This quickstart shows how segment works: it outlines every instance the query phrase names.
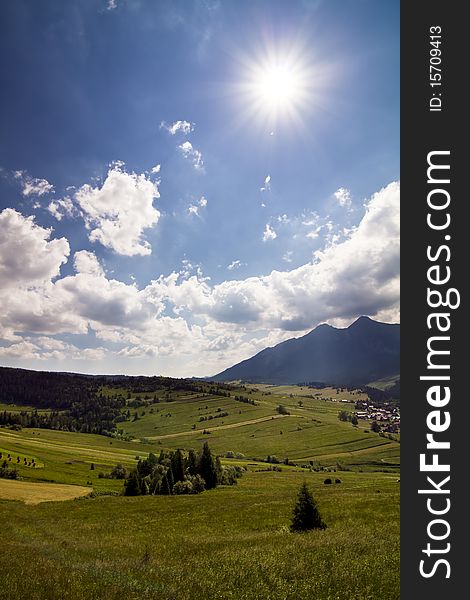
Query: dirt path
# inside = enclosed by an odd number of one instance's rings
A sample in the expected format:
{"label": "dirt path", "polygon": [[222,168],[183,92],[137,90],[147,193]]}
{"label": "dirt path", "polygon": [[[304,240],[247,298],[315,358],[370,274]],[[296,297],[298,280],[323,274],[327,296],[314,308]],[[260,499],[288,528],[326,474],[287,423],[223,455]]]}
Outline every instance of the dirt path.
{"label": "dirt path", "polygon": [[47,501],[61,501],[68,500],[89,494],[93,490],[87,487],[63,484],[45,483],[39,483],[4,479],[0,479],[0,498],[10,500],[19,500],[27,504],[37,504]]}
{"label": "dirt path", "polygon": [[[216,431],[236,428],[248,425],[255,424],[276,419],[287,417],[292,415],[286,415],[276,414],[278,415],[267,416],[245,421],[229,424],[212,427],[205,427],[204,430],[209,431]],[[192,430],[180,432],[158,436],[146,437],[146,439],[151,440],[159,440],[189,435],[201,434],[203,430],[199,429],[197,430]]]}

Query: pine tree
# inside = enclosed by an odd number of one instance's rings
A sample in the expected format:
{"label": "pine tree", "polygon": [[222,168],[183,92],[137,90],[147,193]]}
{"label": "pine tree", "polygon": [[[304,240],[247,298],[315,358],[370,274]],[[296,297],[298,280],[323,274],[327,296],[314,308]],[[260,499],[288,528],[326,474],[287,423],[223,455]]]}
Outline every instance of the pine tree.
{"label": "pine tree", "polygon": [[294,532],[298,532],[313,529],[325,529],[326,525],[322,520],[315,501],[305,482],[304,482],[300,488],[295,506],[294,505],[292,520],[290,529]]}
{"label": "pine tree", "polygon": [[192,449],[190,449],[186,461],[186,468],[189,474],[193,476],[197,475],[198,473],[198,462],[196,452]]}
{"label": "pine tree", "polygon": [[140,479],[137,471],[133,470],[129,476],[125,483],[124,495],[129,496],[134,496],[141,495],[141,490]]}
{"label": "pine tree", "polygon": [[209,446],[208,442],[205,442],[202,451],[199,462],[199,469],[200,473],[204,480],[206,489],[211,489],[216,487],[217,483],[217,471],[215,462],[211,452]]}
{"label": "pine tree", "polygon": [[173,471],[170,465],[166,473],[166,475],[170,491],[171,494],[172,492],[175,481]]}
{"label": "pine tree", "polygon": [[172,456],[171,461],[171,465],[174,477],[175,483],[179,481],[183,481],[185,476],[184,471],[184,462],[183,455],[180,449],[177,449],[175,453]]}
{"label": "pine tree", "polygon": [[165,472],[161,481],[159,489],[159,494],[164,495],[170,495],[171,491],[166,473]]}

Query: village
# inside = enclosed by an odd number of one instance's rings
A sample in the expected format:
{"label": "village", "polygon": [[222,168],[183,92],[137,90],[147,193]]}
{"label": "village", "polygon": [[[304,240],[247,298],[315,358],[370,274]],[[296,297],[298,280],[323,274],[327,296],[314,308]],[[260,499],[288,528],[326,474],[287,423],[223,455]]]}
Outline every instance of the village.
{"label": "village", "polygon": [[355,406],[356,410],[355,414],[357,418],[377,423],[378,427],[378,430],[387,433],[400,433],[400,407],[392,402],[386,402],[378,406],[370,400],[355,401]]}

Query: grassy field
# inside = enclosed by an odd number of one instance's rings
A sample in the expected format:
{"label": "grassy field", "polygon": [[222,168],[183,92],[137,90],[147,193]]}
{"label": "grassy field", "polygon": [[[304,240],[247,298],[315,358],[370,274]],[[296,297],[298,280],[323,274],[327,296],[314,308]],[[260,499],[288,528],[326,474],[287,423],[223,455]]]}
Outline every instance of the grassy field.
{"label": "grassy field", "polygon": [[[106,599],[129,598],[175,599],[188,600],[204,598],[264,599],[389,600],[399,598],[398,552],[398,485],[394,476],[385,474],[341,474],[342,484],[325,486],[323,474],[288,470],[281,472],[248,472],[235,487],[212,490],[200,496],[176,497],[98,498],[28,506],[14,502],[0,501],[2,520],[0,563],[3,579],[0,597],[6,599],[41,598]],[[327,530],[294,535],[288,531],[291,509],[299,483],[308,482],[318,502]]]}
{"label": "grassy field", "polygon": [[[338,410],[353,410],[358,394],[296,387],[258,386],[239,392],[255,401],[256,406],[217,396],[175,393],[172,401],[131,409],[131,419],[119,425],[136,437],[130,442],[96,435],[37,429],[10,430],[0,428],[0,450],[11,455],[23,481],[0,481],[0,568],[2,573],[1,600],[63,600],[159,599],[164,600],[222,599],[245,600],[399,600],[399,443],[369,431],[367,422],[355,427],[338,419]],[[222,460],[242,464],[248,469],[235,487],[219,487],[197,496],[126,497],[111,495],[122,491],[123,481],[98,477],[120,462],[131,468],[139,458],[166,448],[200,448],[206,439],[216,453],[239,452],[246,458]],[[327,529],[303,534],[291,534],[288,528],[297,490],[305,480],[316,498]],[[281,471],[268,471],[264,460],[268,454],[293,460],[298,466],[281,466]],[[48,499],[64,500],[66,492],[76,495],[92,493],[95,497],[48,503]],[[226,411],[230,415],[200,422],[199,417]],[[275,407],[283,404],[291,415],[280,416]],[[38,468],[24,466],[24,458],[37,460]],[[342,483],[324,484],[325,478],[340,479]],[[310,459],[319,472],[308,469]]]}
{"label": "grassy field", "polygon": [[27,481],[23,481],[0,479],[0,498],[8,500],[19,500],[27,504],[38,504],[42,502],[53,501],[61,501],[73,499],[80,496],[84,496],[90,494],[90,488],[73,485],[42,483]]}
{"label": "grassy field", "polygon": [[[349,468],[365,470],[381,470],[385,468],[398,471],[400,462],[398,441],[369,432],[370,424],[360,420],[358,428],[338,420],[339,410],[354,411],[354,401],[367,397],[361,392],[326,388],[318,390],[305,387],[257,385],[238,392],[256,402],[255,406],[219,396],[173,395],[173,400],[134,410],[140,418],[119,424],[125,432],[159,447],[182,448],[198,447],[207,439],[218,453],[235,452],[244,454],[248,457],[264,459],[270,455],[297,461],[315,461],[325,466],[335,467],[337,463]],[[227,417],[216,418],[200,422],[198,418],[217,415],[218,411],[230,413]],[[282,404],[291,414],[280,420],[276,408]],[[210,430],[210,435],[202,433]]]}

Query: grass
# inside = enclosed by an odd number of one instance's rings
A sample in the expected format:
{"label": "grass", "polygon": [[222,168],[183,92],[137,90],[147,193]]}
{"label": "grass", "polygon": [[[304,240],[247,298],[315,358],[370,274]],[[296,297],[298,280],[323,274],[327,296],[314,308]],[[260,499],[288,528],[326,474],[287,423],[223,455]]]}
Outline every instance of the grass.
{"label": "grass", "polygon": [[[172,394],[173,402],[163,402],[136,409],[140,419],[118,425],[136,438],[129,442],[96,435],[37,429],[9,430],[0,428],[0,451],[12,455],[23,481],[0,481],[0,568],[2,573],[1,600],[112,600],[116,599],[185,600],[206,599],[259,600],[399,600],[399,443],[370,432],[365,422],[356,427],[338,420],[338,410],[353,410],[357,393],[316,390],[294,386],[248,386],[239,393],[255,400],[256,406],[221,397],[178,392]],[[199,448],[206,439],[216,453],[240,452],[247,458],[222,461],[245,465],[248,470],[235,487],[220,487],[197,496],[146,497],[98,496],[121,491],[124,482],[97,477],[120,462],[131,468],[139,458],[166,448]],[[297,491],[303,481],[308,482],[328,529],[302,534],[291,534],[288,528]],[[253,459],[265,459],[268,454],[296,461],[299,466],[281,466],[281,472],[266,471],[267,464]],[[62,498],[71,491],[84,493],[95,491],[98,497],[30,505],[23,502]],[[335,473],[316,472],[299,467],[311,461]],[[229,416],[200,422],[199,416],[216,415],[218,407]],[[31,469],[22,464],[23,457],[34,458],[42,468]],[[275,408],[282,403],[291,415],[280,418]],[[324,485],[325,477],[342,479],[340,484]],[[208,436],[202,433],[204,428],[213,430]]]}
{"label": "grass", "polygon": [[39,483],[35,482],[0,479],[0,498],[8,500],[19,500],[27,504],[36,504],[48,501],[63,501],[90,494],[90,489],[86,487],[60,484]]}
{"label": "grass", "polygon": [[[286,470],[282,472],[247,473],[234,488],[218,488],[200,496],[174,497],[101,498],[28,506],[0,500],[0,509],[5,525],[0,534],[0,567],[4,576],[0,598],[71,598],[75,600],[128,598],[173,599],[181,600],[226,598],[241,599],[397,600],[399,596],[398,553],[398,485],[394,477],[386,474],[341,474],[342,483],[330,486],[323,485],[324,474]],[[318,502],[321,513],[328,526],[327,530],[295,535],[287,531],[297,488],[305,479]]]}

